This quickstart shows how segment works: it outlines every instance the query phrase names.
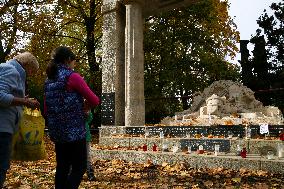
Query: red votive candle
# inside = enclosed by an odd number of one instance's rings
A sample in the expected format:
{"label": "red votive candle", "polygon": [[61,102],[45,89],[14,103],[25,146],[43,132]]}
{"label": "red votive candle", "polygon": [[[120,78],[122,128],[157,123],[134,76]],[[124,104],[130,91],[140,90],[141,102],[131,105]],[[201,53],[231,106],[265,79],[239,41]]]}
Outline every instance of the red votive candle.
{"label": "red votive candle", "polygon": [[147,145],[145,143],[143,146],[143,151],[147,151]]}
{"label": "red votive candle", "polygon": [[242,150],[240,155],[241,155],[242,158],[246,158],[247,153],[246,148],[242,148],[244,149]]}
{"label": "red votive candle", "polygon": [[157,151],[157,145],[155,143],[152,147],[153,152],[154,151]]}

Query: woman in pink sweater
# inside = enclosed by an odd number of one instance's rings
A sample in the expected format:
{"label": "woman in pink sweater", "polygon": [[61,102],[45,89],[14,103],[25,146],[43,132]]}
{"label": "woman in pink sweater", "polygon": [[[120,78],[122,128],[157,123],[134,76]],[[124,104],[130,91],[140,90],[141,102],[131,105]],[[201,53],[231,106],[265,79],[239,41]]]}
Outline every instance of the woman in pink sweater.
{"label": "woman in pink sweater", "polygon": [[86,170],[87,161],[86,142],[86,129],[85,124],[86,118],[85,113],[86,107],[84,101],[88,103],[88,108],[93,108],[98,105],[100,102],[99,98],[93,93],[84,80],[79,74],[73,71],[75,64],[75,56],[69,47],[57,47],[54,52],[52,59],[46,71],[48,77],[45,83],[45,101],[44,105],[46,121],[46,124],[50,138],[55,143],[56,161],[57,162],[55,178],[55,189],[75,189],[79,187],[83,176]]}

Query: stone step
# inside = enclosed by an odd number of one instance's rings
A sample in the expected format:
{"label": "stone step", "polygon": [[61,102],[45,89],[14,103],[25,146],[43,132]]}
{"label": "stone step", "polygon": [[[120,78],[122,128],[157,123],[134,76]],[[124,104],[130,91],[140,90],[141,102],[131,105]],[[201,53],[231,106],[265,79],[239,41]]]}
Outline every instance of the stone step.
{"label": "stone step", "polygon": [[199,155],[194,152],[190,154],[187,154],[182,152],[178,153],[166,152],[139,151],[125,150],[99,150],[92,147],[92,154],[93,160],[103,160],[101,159],[108,160],[119,159],[124,160],[129,162],[144,163],[149,160],[156,164],[160,165],[165,162],[171,164],[179,163],[183,162],[188,164],[194,168],[219,168],[232,169],[237,171],[243,168],[250,170],[260,170],[267,171],[273,173],[277,173],[284,174],[284,159],[279,159],[277,156],[273,159],[269,160],[265,157],[262,157],[256,154],[248,154],[246,159],[239,156],[235,156],[234,154],[221,154],[217,156],[213,155]]}

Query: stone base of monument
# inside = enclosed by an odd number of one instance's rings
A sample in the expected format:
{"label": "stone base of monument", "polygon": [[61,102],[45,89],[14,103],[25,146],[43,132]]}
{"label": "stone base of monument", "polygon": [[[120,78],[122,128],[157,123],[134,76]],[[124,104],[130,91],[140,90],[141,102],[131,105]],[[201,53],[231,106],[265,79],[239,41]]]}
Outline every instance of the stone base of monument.
{"label": "stone base of monument", "polygon": [[[236,170],[243,168],[254,170],[264,170],[275,173],[284,173],[284,158],[279,158],[277,152],[277,147],[284,142],[274,136],[274,140],[271,140],[273,133],[270,135],[271,139],[254,139],[254,135],[259,131],[253,131],[252,139],[245,139],[243,126],[221,126],[212,128],[207,126],[194,127],[190,126],[182,126],[178,127],[174,126],[162,127],[147,127],[145,132],[145,127],[127,127],[123,126],[109,127],[100,127],[100,135],[98,148],[94,147],[93,152],[93,157],[99,159],[122,159],[127,161],[131,161],[139,163],[145,163],[148,159],[157,164],[162,164],[163,162],[172,163],[185,162],[194,168],[199,168],[204,167],[213,168],[222,167]],[[238,147],[245,147],[247,151],[247,159],[237,155]],[[202,133],[214,128],[214,138],[202,137]],[[282,131],[283,126],[275,126],[274,131],[276,136],[278,130]],[[203,154],[197,154],[201,145],[205,153]],[[214,152],[216,144],[219,146],[217,157]],[[274,154],[272,157],[268,157],[267,152]],[[147,151],[143,151],[142,146],[147,147]],[[157,151],[153,151],[153,146],[156,146]],[[233,136],[227,137],[229,131]],[[188,147],[190,147],[190,153],[188,153]],[[160,135],[162,131],[165,135]],[[173,149],[178,147],[178,151]],[[165,145],[168,150],[165,151]]]}
{"label": "stone base of monument", "polygon": [[103,159],[108,160],[119,159],[131,162],[141,163],[145,163],[149,160],[156,164],[161,164],[165,162],[171,164],[179,163],[183,162],[189,164],[190,167],[195,168],[224,168],[228,169],[239,170],[242,168],[249,170],[262,170],[267,171],[273,173],[279,173],[284,174],[284,159],[279,159],[277,158],[269,160],[268,159],[255,154],[248,154],[246,159],[239,156],[235,156],[234,154],[221,154],[217,156],[213,155],[206,155],[204,154],[198,155],[194,152],[188,154],[181,152],[177,153],[167,152],[156,152],[148,151],[146,152],[142,151],[120,150],[99,150],[93,149],[92,153],[94,160],[98,159],[99,160]]}
{"label": "stone base of monument", "polygon": [[168,148],[170,152],[174,146],[178,146],[180,150],[188,149],[189,145],[192,151],[197,151],[201,144],[204,150],[210,152],[214,152],[215,145],[219,145],[219,152],[232,153],[236,153],[238,149],[237,150],[239,143],[242,147],[246,147],[247,153],[258,154],[260,153],[261,148],[266,147],[272,147],[267,150],[272,150],[276,156],[277,147],[279,143],[282,143],[282,141],[278,140],[250,139],[252,140],[240,139],[210,139],[206,138],[202,139],[188,138],[169,138],[165,139],[153,138],[128,137],[127,137],[101,137],[99,140],[99,145],[102,146],[110,146],[108,147],[116,146],[128,148],[132,148],[139,147],[146,145],[149,150],[152,150],[153,145],[155,144],[159,150],[163,150],[162,149],[165,144]]}

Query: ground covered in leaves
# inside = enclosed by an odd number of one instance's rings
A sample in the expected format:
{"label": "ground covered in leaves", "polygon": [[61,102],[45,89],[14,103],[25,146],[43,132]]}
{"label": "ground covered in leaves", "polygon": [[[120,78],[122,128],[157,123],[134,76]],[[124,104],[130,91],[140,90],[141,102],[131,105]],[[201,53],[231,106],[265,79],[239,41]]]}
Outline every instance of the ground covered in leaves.
{"label": "ground covered in leaves", "polygon": [[[170,165],[164,162],[161,166],[153,165],[150,160],[149,160],[143,164],[138,164],[115,159],[111,161],[100,160],[93,162],[96,177],[96,181],[88,181],[87,177],[85,174],[79,189],[91,189],[100,188],[105,189],[134,188],[170,188],[179,189],[183,188],[202,189],[208,188],[215,189],[235,189],[239,188],[272,189],[284,189],[284,175],[269,174],[269,173],[262,171],[250,171],[243,169],[236,171],[221,168],[217,169],[198,169],[198,170],[188,167],[185,163],[181,163],[174,165]],[[45,141],[48,158],[44,160],[29,162],[25,162],[13,161],[10,169],[7,175],[6,185],[5,189],[49,189],[54,188],[55,160],[54,147],[47,137],[45,137]],[[94,143],[98,142],[96,137]]]}

